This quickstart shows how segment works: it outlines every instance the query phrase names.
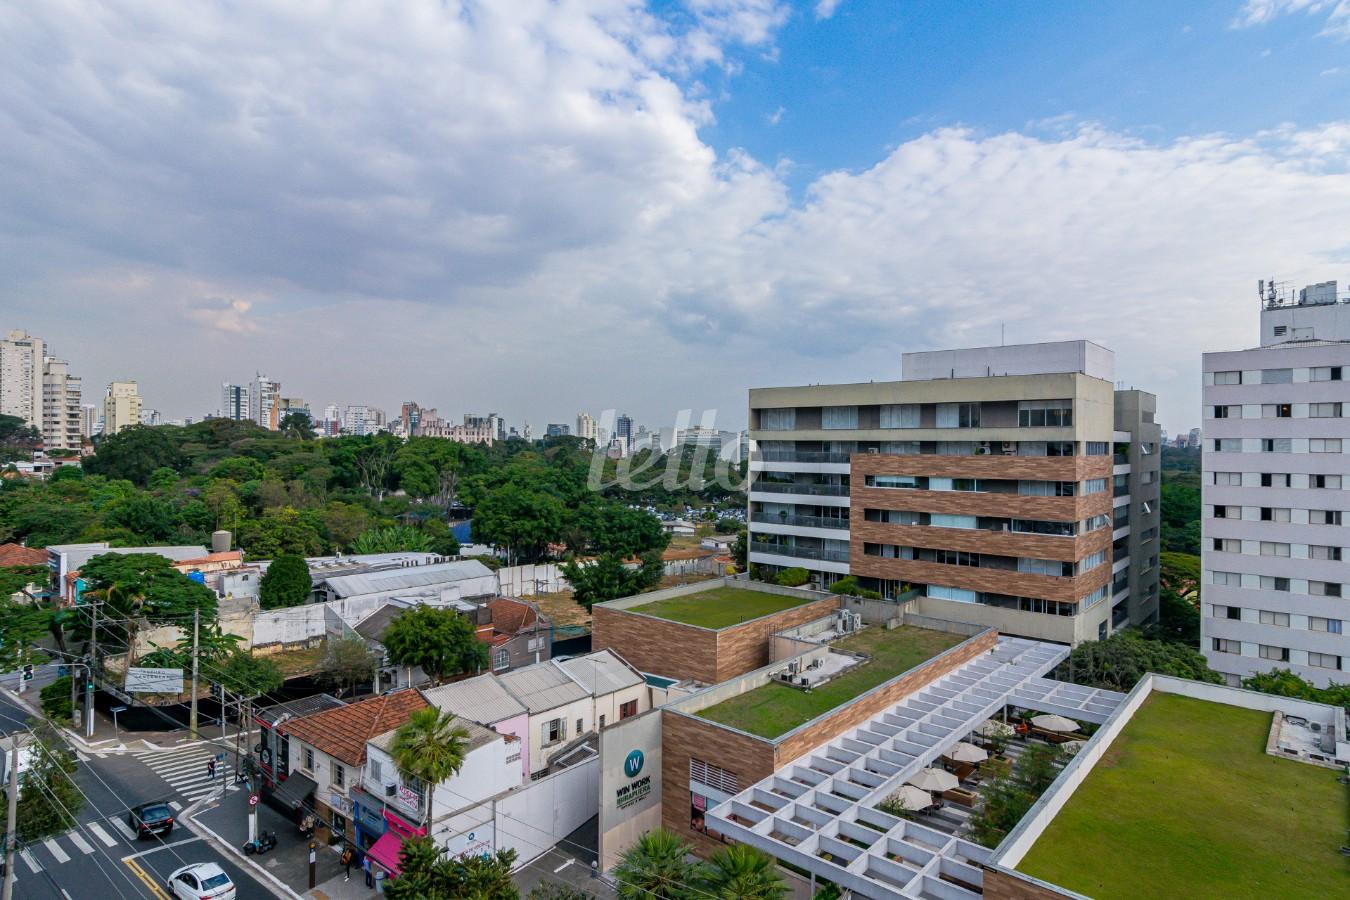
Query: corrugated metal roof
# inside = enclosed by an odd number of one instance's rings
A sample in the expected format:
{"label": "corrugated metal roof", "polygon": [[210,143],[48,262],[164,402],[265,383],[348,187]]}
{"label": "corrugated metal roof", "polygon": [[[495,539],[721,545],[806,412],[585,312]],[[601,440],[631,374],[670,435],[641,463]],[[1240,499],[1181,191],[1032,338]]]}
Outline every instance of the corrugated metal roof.
{"label": "corrugated metal roof", "polygon": [[603,695],[644,683],[642,676],[627,665],[608,649],[561,661],[556,664],[565,669],[567,673],[583,685],[595,696]]}
{"label": "corrugated metal roof", "polygon": [[485,725],[490,725],[527,712],[527,708],[490,674],[475,677],[422,691],[427,700],[439,708],[451,712],[457,716]]}
{"label": "corrugated metal roof", "polygon": [[475,578],[492,576],[493,572],[478,560],[465,560],[450,563],[396,568],[387,570],[335,576],[324,579],[324,583],[328,589],[340,598],[364,594],[417,588]]}
{"label": "corrugated metal roof", "polygon": [[541,713],[587,697],[588,693],[565,673],[552,661],[546,661],[495,676],[504,687],[533,713]]}

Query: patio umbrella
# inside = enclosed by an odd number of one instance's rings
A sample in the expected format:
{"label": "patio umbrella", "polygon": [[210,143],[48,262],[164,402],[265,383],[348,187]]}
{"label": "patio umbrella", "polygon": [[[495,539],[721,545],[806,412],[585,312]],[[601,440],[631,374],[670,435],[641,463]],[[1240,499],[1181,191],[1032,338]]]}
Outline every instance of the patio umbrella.
{"label": "patio umbrella", "polygon": [[909,780],[909,784],[926,791],[940,792],[955,788],[960,784],[956,776],[942,770],[929,767],[922,770]]}
{"label": "patio umbrella", "polygon": [[1071,732],[1079,730],[1079,724],[1070,719],[1056,714],[1044,714],[1033,717],[1031,721],[1034,726],[1047,731],[1060,732]]}
{"label": "patio umbrella", "polygon": [[908,785],[903,785],[888,798],[898,804],[901,808],[912,811],[917,811],[925,809],[931,806],[933,802],[932,798],[927,791]]}
{"label": "patio umbrella", "polygon": [[948,759],[958,762],[969,763],[978,763],[988,759],[988,752],[972,744],[963,741],[955,744],[945,755]]}
{"label": "patio umbrella", "polygon": [[1006,723],[991,719],[983,723],[975,730],[982,735],[991,738],[1000,736],[1011,737],[1015,734],[1015,729]]}

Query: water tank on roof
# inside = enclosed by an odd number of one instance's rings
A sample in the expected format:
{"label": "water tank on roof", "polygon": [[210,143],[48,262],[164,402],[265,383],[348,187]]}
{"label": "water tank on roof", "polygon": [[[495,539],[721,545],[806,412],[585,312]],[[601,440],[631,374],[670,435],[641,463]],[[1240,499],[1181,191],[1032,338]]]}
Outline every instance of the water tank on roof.
{"label": "water tank on roof", "polygon": [[228,552],[231,548],[232,538],[231,532],[227,530],[217,530],[212,533],[211,540],[211,551],[214,553]]}

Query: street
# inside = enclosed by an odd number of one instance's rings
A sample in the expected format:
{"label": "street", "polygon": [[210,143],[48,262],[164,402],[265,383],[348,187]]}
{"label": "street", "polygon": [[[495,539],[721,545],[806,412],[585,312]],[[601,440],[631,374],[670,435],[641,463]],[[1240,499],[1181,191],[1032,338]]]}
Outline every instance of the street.
{"label": "street", "polygon": [[[15,858],[15,897],[27,900],[105,900],[112,897],[169,899],[166,879],[175,869],[190,863],[210,861],[219,864],[236,884],[238,900],[259,900],[276,896],[273,890],[260,884],[228,855],[218,851],[214,844],[176,822],[172,832],[161,838],[137,839],[126,821],[130,806],[147,801],[165,801],[177,815],[198,799],[228,790],[234,765],[220,764],[214,782],[207,777],[206,760],[216,752],[212,746],[198,744],[170,750],[132,749],[125,752],[77,752],[79,762],[75,780],[87,800],[75,827],[63,834],[21,847]],[[12,731],[24,724],[30,716],[5,689],[0,691],[0,730]]]}

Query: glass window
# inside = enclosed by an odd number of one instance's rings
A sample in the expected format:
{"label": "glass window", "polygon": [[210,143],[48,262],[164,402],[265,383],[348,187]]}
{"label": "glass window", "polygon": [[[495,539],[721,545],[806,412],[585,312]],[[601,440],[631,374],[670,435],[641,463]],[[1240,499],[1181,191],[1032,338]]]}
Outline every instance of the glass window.
{"label": "glass window", "polygon": [[934,527],[973,529],[977,528],[978,521],[976,516],[965,515],[943,514],[934,513],[930,515],[929,524]]}
{"label": "glass window", "polygon": [[977,603],[977,595],[975,591],[946,586],[929,584],[927,588],[927,596],[935,598],[967,603]]}
{"label": "glass window", "polygon": [[1315,382],[1324,381],[1338,381],[1342,380],[1342,367],[1315,367],[1310,370],[1310,380]]}
{"label": "glass window", "polygon": [[1262,440],[1262,452],[1267,453],[1290,453],[1292,450],[1292,440],[1289,438],[1267,438]]}
{"label": "glass window", "polygon": [[509,667],[509,652],[503,648],[499,648],[494,651],[493,658],[493,666],[494,670],[500,670]]}
{"label": "glass window", "polygon": [[916,404],[888,404],[880,406],[880,427],[884,429],[899,428],[920,428],[920,406]]}
{"label": "glass window", "polygon": [[1020,401],[1018,405],[1018,427],[1066,427],[1072,425],[1072,400],[1039,400],[1037,401]]}
{"label": "glass window", "polygon": [[1323,403],[1313,403],[1309,405],[1309,416],[1313,418],[1338,418],[1342,416],[1342,404],[1338,402],[1325,402]]}
{"label": "glass window", "polygon": [[1287,488],[1291,486],[1291,476],[1287,473],[1261,473],[1261,487],[1278,487]]}
{"label": "glass window", "polygon": [[1260,588],[1267,591],[1288,592],[1290,589],[1289,579],[1284,577],[1260,576]]}
{"label": "glass window", "polygon": [[1285,661],[1289,661],[1289,650],[1286,648],[1263,644],[1259,646],[1261,658],[1266,660]]}
{"label": "glass window", "polygon": [[858,429],[858,408],[854,406],[824,406],[822,410],[822,429]]}
{"label": "glass window", "polygon": [[1214,484],[1217,486],[1241,486],[1242,482],[1242,476],[1240,472],[1214,472]]}
{"label": "glass window", "polygon": [[1225,371],[1214,373],[1214,385],[1237,385],[1242,384],[1241,371]]}
{"label": "glass window", "polygon": [[332,781],[335,786],[341,788],[345,786],[345,766],[335,763],[332,768]]}
{"label": "glass window", "polygon": [[1241,654],[1241,645],[1238,641],[1215,638],[1212,641],[1212,649],[1216,652],[1236,654]]}
{"label": "glass window", "polygon": [[1338,634],[1342,634],[1342,620],[1329,618],[1317,617],[1309,617],[1309,630],[1323,632]]}
{"label": "glass window", "polygon": [[1088,608],[1105,599],[1109,596],[1109,585],[1103,585],[1086,596],[1082,599],[1081,604],[1083,608]]}
{"label": "glass window", "polygon": [[315,756],[313,750],[307,747],[303,749],[303,754],[302,758],[303,762],[303,768],[309,771],[313,771],[315,767]]}
{"label": "glass window", "polygon": [[1217,585],[1241,587],[1241,573],[1218,571],[1212,572],[1212,583]]}
{"label": "glass window", "polygon": [[879,443],[879,452],[883,454],[892,455],[920,455],[921,451],[921,443],[918,441],[884,441]]}
{"label": "glass window", "polygon": [[1309,510],[1309,523],[1315,525],[1338,525],[1342,524],[1342,512],[1338,510]]}
{"label": "glass window", "polygon": [[1291,510],[1287,508],[1281,508],[1261,507],[1261,521],[1274,522],[1290,522]]}
{"label": "glass window", "polygon": [[1236,539],[1218,538],[1213,539],[1212,549],[1217,552],[1241,553],[1241,541]]}
{"label": "glass window", "polygon": [[901,475],[866,475],[865,480],[865,487],[919,489],[927,487],[928,479],[919,476]]}
{"label": "glass window", "polygon": [[1342,668],[1342,658],[1338,655],[1318,653],[1309,651],[1308,656],[1309,666],[1339,670]]}
{"label": "glass window", "polygon": [[[1090,441],[1085,443],[1085,455],[1092,456],[1104,456],[1110,454],[1110,444],[1107,442],[1094,442]],[[1070,452],[1059,455],[1073,455]]]}
{"label": "glass window", "polygon": [[940,441],[936,443],[936,454],[946,456],[975,456],[975,443],[970,441]]}
{"label": "glass window", "polygon": [[1261,541],[1259,545],[1260,556],[1290,557],[1290,543]]}
{"label": "glass window", "polygon": [[936,427],[941,428],[965,428],[980,427],[980,407],[978,403],[938,403],[936,411]]}
{"label": "glass window", "polygon": [[1313,596],[1342,597],[1342,584],[1336,583],[1309,580],[1308,585],[1308,593]]}
{"label": "glass window", "polygon": [[1342,548],[1338,546],[1309,545],[1309,559],[1342,561]]}
{"label": "glass window", "polygon": [[1341,439],[1323,439],[1313,438],[1309,440],[1309,453],[1341,453]]}
{"label": "glass window", "polygon": [[1316,489],[1330,489],[1339,490],[1342,485],[1342,477],[1339,475],[1309,475],[1309,487]]}
{"label": "glass window", "polygon": [[1281,368],[1279,369],[1266,369],[1261,371],[1261,384],[1287,384],[1292,383],[1293,370],[1290,368]]}
{"label": "glass window", "polygon": [[1222,438],[1220,439],[1214,439],[1214,450],[1217,452],[1242,452],[1242,443],[1240,438]]}
{"label": "glass window", "polygon": [[759,413],[760,421],[760,429],[765,430],[794,430],[796,408],[772,408],[770,409],[761,409]]}
{"label": "glass window", "polygon": [[1288,418],[1292,416],[1292,405],[1287,403],[1280,404],[1262,404],[1262,418]]}

